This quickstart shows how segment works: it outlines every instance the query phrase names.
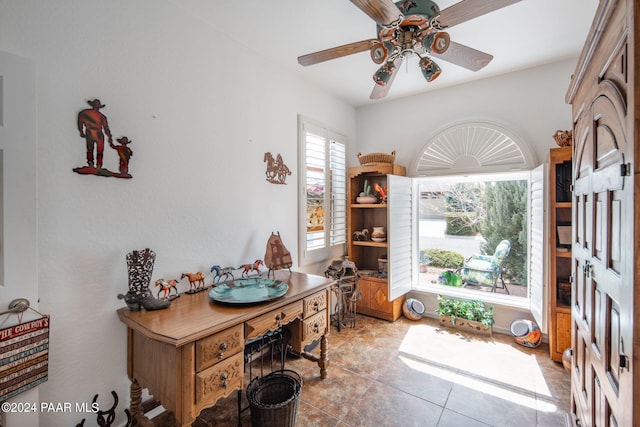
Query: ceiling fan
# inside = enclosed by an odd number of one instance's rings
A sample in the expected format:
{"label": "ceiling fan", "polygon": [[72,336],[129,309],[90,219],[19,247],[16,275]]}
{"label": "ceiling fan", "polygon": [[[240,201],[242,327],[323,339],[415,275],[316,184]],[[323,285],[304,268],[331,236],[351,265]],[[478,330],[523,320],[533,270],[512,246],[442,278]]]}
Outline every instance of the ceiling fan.
{"label": "ceiling fan", "polygon": [[441,11],[435,2],[428,0],[402,0],[395,3],[391,0],[349,0],[377,23],[377,38],[359,41],[297,57],[300,65],[307,66],[369,50],[374,63],[381,65],[373,76],[375,84],[370,99],[379,99],[386,96],[404,58],[415,53],[419,59],[418,65],[425,79],[430,83],[441,74],[441,69],[432,58],[438,58],[473,71],[479,71],[492,60],[493,56],[450,40],[449,34],[443,30],[518,2],[522,0],[463,0]]}

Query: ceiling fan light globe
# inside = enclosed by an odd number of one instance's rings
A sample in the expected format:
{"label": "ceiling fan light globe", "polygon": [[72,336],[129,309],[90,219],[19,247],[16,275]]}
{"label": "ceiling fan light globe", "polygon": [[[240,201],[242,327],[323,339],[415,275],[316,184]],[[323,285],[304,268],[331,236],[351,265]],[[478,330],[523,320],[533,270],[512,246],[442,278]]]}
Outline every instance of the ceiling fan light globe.
{"label": "ceiling fan light globe", "polygon": [[393,63],[387,62],[380,67],[373,76],[373,79],[376,84],[382,86],[386,86],[390,80],[393,74],[395,67]]}
{"label": "ceiling fan light globe", "polygon": [[423,41],[423,45],[426,50],[438,54],[442,54],[447,51],[450,45],[450,37],[448,33],[442,31],[430,34],[425,37]]}
{"label": "ceiling fan light globe", "polygon": [[427,57],[423,57],[419,62],[419,66],[424,78],[427,82],[431,82],[441,75],[442,70],[434,61]]}
{"label": "ceiling fan light globe", "polygon": [[387,60],[389,52],[387,48],[384,44],[379,42],[373,45],[370,50],[371,58],[375,64],[382,64]]}

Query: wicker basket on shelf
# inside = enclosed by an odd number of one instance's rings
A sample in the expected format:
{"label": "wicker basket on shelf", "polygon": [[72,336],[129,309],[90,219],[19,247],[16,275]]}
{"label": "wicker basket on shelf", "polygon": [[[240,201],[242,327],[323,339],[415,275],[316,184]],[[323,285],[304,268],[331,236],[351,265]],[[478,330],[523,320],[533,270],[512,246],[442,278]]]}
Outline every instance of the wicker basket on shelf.
{"label": "wicker basket on shelf", "polygon": [[553,137],[559,147],[564,147],[571,146],[572,144],[572,130],[557,130]]}
{"label": "wicker basket on shelf", "polygon": [[361,165],[369,164],[374,163],[392,163],[395,161],[396,153],[394,149],[390,154],[384,153],[374,153],[364,154],[358,153],[357,157]]}

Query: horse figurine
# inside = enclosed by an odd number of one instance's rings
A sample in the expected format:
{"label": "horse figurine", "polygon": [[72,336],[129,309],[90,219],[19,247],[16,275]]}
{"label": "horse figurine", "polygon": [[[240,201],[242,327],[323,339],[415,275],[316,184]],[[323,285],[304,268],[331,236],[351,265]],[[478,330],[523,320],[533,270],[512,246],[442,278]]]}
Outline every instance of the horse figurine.
{"label": "horse figurine", "polygon": [[[157,294],[157,298],[160,298],[160,293],[163,292],[163,300],[169,299],[170,300],[180,297],[177,287],[178,281],[173,279],[168,281],[162,278],[155,281],[155,286],[160,288]],[[171,291],[174,290],[176,295],[171,296]]]}
{"label": "horse figurine", "polygon": [[257,274],[260,274],[260,268],[259,270],[260,265],[264,265],[262,260],[258,259],[252,264],[246,264],[242,265],[237,269],[243,269],[242,276],[243,277],[248,277],[249,274],[253,271],[257,272]]}
{"label": "horse figurine", "polygon": [[221,268],[218,264],[211,267],[212,274],[215,270],[215,274],[212,281],[212,285],[219,283],[222,278],[226,279],[230,278],[233,279],[234,277],[232,272],[235,270],[233,267],[229,267]]}
{"label": "horse figurine", "polygon": [[185,292],[191,294],[205,290],[204,285],[205,274],[202,272],[198,272],[196,273],[182,273],[181,278],[182,279],[186,277],[188,278],[190,285],[190,289]]}

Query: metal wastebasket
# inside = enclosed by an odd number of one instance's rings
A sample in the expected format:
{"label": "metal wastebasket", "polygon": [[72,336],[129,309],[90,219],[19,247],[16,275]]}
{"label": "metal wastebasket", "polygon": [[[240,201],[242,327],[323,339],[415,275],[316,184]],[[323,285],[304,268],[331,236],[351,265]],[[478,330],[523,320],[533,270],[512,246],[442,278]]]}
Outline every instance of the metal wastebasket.
{"label": "metal wastebasket", "polygon": [[257,427],[295,427],[298,411],[298,406],[302,388],[302,377],[293,370],[278,370],[267,375],[253,379],[248,385],[246,393],[250,406],[252,426]]}

